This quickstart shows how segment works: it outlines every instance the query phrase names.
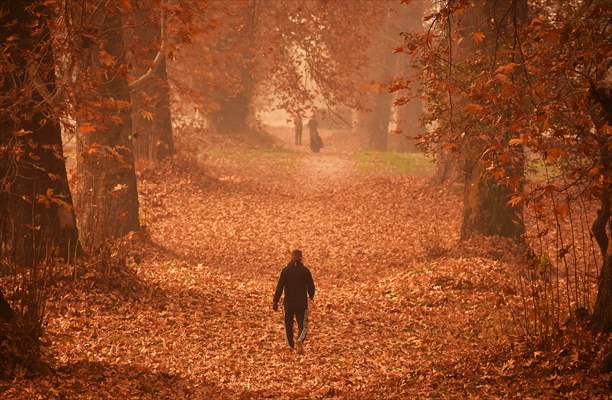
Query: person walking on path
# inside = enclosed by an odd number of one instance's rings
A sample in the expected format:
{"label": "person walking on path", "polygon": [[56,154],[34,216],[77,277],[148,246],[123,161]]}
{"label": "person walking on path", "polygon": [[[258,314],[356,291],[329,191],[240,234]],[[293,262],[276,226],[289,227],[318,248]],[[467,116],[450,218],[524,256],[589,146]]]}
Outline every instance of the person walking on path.
{"label": "person walking on path", "polygon": [[314,153],[318,153],[323,146],[322,140],[318,132],[318,122],[313,113],[312,118],[308,122],[310,138],[310,148]]}
{"label": "person walking on path", "polygon": [[295,144],[297,145],[301,145],[302,143],[303,122],[300,114],[296,113],[294,116],[294,124],[295,140]]}
{"label": "person walking on path", "polygon": [[302,263],[302,252],[299,250],[293,250],[291,260],[288,264],[281,272],[276,288],[273,299],[272,307],[274,311],[278,311],[278,303],[284,291],[284,321],[288,345],[293,349],[295,344],[294,337],[294,319],[297,319],[298,327],[297,350],[300,354],[303,350],[303,343],[306,339],[307,329],[308,297],[312,302],[315,294],[315,285],[310,270]]}

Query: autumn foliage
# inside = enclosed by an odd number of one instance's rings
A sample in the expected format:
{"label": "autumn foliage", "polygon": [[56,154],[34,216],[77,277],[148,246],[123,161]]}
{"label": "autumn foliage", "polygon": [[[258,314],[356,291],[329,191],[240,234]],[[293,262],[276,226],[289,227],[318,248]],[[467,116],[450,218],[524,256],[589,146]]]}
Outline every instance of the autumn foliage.
{"label": "autumn foliage", "polygon": [[[604,398],[609,395],[612,360],[612,68],[611,4],[602,0],[231,0],[6,0],[0,4],[0,397],[5,398],[534,398]],[[279,316],[270,310],[274,279],[294,248],[301,248],[318,288],[305,355],[286,350]],[[325,143],[318,153],[308,151],[309,134]],[[305,146],[292,141],[302,128]]]}

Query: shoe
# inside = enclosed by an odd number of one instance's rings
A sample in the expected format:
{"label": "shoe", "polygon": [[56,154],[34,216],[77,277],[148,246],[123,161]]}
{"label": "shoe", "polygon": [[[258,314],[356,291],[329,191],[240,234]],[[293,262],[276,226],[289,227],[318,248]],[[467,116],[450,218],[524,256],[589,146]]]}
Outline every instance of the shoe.
{"label": "shoe", "polygon": [[296,350],[298,354],[302,354],[303,352],[304,351],[302,342],[299,339],[296,343]]}

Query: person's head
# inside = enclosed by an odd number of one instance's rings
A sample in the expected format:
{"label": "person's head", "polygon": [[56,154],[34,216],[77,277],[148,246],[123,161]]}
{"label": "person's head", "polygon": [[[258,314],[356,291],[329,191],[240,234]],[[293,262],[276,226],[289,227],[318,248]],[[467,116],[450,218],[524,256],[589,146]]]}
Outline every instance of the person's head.
{"label": "person's head", "polygon": [[298,249],[296,249],[292,251],[291,254],[292,261],[297,261],[301,262],[302,260],[302,251]]}

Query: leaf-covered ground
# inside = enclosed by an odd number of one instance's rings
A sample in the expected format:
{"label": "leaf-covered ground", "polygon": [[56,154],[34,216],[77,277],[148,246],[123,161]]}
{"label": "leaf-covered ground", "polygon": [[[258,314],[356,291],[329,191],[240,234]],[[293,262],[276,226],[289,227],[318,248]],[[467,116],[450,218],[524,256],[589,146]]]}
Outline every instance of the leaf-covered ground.
{"label": "leaf-covered ground", "polygon": [[[457,246],[460,218],[460,192],[428,186],[426,177],[389,171],[384,162],[363,169],[359,158],[327,150],[313,155],[303,150],[226,147],[208,150],[199,164],[178,158],[156,168],[143,171],[139,179],[144,232],[128,238],[125,253],[110,255],[127,262],[129,273],[110,275],[110,280],[86,272],[71,290],[57,289],[49,306],[50,318],[45,338],[51,371],[33,377],[20,374],[12,381],[0,383],[1,399],[280,399],[545,398],[608,398],[612,378],[589,367],[599,351],[592,342],[568,343],[557,352],[537,352],[518,342],[508,305],[519,301],[512,282],[514,264],[518,262],[510,245],[491,241],[477,241]],[[302,248],[317,285],[316,304],[310,315],[310,335],[303,356],[289,351],[285,345],[281,311],[274,313],[269,306],[278,274],[293,247]]]}

